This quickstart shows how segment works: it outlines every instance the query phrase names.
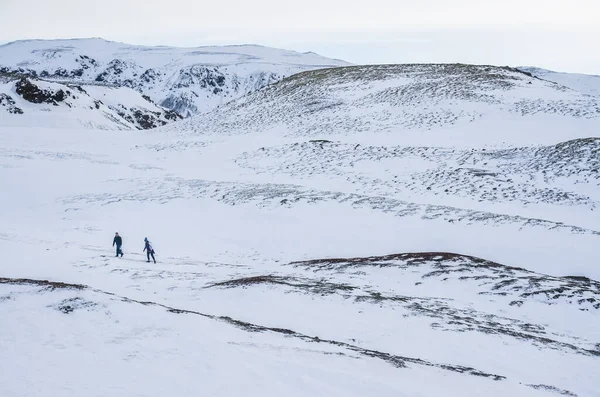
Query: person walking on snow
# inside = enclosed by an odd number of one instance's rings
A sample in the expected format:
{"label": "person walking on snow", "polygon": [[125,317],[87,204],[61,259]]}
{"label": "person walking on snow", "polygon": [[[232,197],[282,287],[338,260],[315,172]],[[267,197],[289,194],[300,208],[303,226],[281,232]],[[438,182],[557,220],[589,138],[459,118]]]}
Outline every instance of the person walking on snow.
{"label": "person walking on snow", "polygon": [[144,238],[145,246],[143,251],[146,251],[147,255],[147,263],[151,262],[150,261],[150,257],[151,255],[154,262],[155,263],[156,263],[155,256],[154,257],[155,252],[152,247],[148,239],[146,238]]}
{"label": "person walking on snow", "polygon": [[122,244],[122,240],[121,235],[120,237],[117,231],[113,240],[113,248],[116,244],[116,256],[117,258],[120,254],[122,258],[123,257],[123,253],[121,249]]}

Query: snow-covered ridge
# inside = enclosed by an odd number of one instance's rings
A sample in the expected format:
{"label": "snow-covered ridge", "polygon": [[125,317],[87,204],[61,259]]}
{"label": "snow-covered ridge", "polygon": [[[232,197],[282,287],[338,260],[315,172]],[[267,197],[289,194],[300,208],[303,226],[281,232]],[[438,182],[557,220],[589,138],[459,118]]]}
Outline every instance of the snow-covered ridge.
{"label": "snow-covered ridge", "polygon": [[18,41],[0,46],[0,72],[15,72],[41,78],[64,82],[75,82],[79,84],[100,83],[112,86],[131,88],[149,97],[156,103],[184,115],[208,111],[228,101],[265,86],[297,72],[326,67],[344,66],[346,62],[326,58],[313,53],[301,53],[253,45],[217,46],[190,48],[136,46],[99,39],[77,39],[73,40],[40,40]]}
{"label": "snow-covered ridge", "polygon": [[132,129],[151,129],[181,119],[177,113],[159,106],[137,92],[125,87],[114,88],[101,86],[55,83],[29,77],[18,77],[14,75],[5,75],[0,82],[0,123],[3,127],[12,126],[76,128],[109,129],[123,130]]}
{"label": "snow-covered ridge", "polygon": [[208,114],[195,117],[176,128],[206,133],[236,134],[268,129],[283,124],[291,135],[317,137],[324,134],[392,133],[405,134],[411,130],[431,130],[454,127],[468,128],[482,122],[492,122],[505,125],[518,123],[521,128],[533,120],[532,116],[558,116],[558,118],[587,120],[600,118],[600,99],[536,78],[519,70],[505,67],[445,64],[403,65],[357,66],[303,72],[232,102]]}

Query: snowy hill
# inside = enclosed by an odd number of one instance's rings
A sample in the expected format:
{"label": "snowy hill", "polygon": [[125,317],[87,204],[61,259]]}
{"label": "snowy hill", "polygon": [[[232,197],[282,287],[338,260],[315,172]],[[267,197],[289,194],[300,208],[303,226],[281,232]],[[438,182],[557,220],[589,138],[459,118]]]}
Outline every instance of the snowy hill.
{"label": "snowy hill", "polygon": [[[235,159],[236,165],[287,184],[290,180],[313,189],[328,189],[324,195],[347,201],[353,194],[362,204],[388,210],[410,208],[409,212],[442,213],[452,222],[468,222],[473,219],[489,222],[544,223],[540,219],[573,225],[596,228],[597,217],[582,219],[581,215],[598,208],[600,201],[599,147],[600,141],[600,99],[571,90],[565,90],[555,84],[534,78],[514,69],[482,66],[454,65],[395,65],[340,68],[302,73],[228,104],[212,112],[163,128],[176,134],[237,135],[241,134],[278,136],[277,145],[270,142],[257,150],[247,150]],[[271,186],[270,191],[287,201],[288,189]],[[243,190],[238,184],[228,189]],[[562,211],[563,206],[577,210]]]}
{"label": "snowy hill", "polygon": [[532,75],[542,79],[554,82],[562,86],[584,93],[595,96],[600,96],[600,76],[595,75],[591,75],[557,72],[535,67],[518,67],[518,69],[532,74]]}
{"label": "snowy hill", "polygon": [[153,102],[175,111],[184,116],[210,110],[228,101],[265,86],[297,72],[318,68],[347,65],[345,62],[326,58],[313,53],[301,53],[252,45],[236,46],[183,48],[135,46],[98,39],[76,39],[72,40],[40,40],[18,41],[0,46],[0,72],[15,72],[54,81],[65,82],[74,82],[78,84],[99,83],[112,86],[131,88],[151,98]]}
{"label": "snowy hill", "polygon": [[[433,133],[417,134],[410,131],[436,131],[444,129],[442,136],[450,136],[459,129],[466,143],[488,142],[492,139],[511,142],[531,123],[544,121],[550,124],[563,122],[579,124],[593,132],[600,114],[600,99],[574,91],[565,92],[563,87],[534,78],[516,69],[487,66],[455,65],[384,65],[380,66],[358,66],[305,72],[290,77],[277,84],[234,101],[206,115],[194,118],[186,123],[186,129],[236,134],[264,129],[283,124],[292,135],[307,137],[318,137],[325,134],[359,135],[366,132],[381,136],[383,132],[404,143],[419,141],[419,137],[430,144]],[[498,134],[488,131],[496,126],[503,127],[509,126],[516,130]],[[545,134],[553,141],[555,135]],[[527,134],[521,138],[527,142]]]}
{"label": "snowy hill", "polygon": [[131,129],[151,129],[181,119],[181,116],[174,112],[158,106],[132,89],[124,87],[114,88],[102,86],[67,84],[53,83],[32,78],[8,76],[0,77],[0,123],[3,127],[12,126],[73,128],[108,129],[124,130]]}
{"label": "snowy hill", "polygon": [[[0,360],[0,388],[7,397],[26,395],[97,396],[231,395],[266,396],[565,396],[600,397],[596,382],[600,358],[600,276],[597,257],[600,238],[600,108],[597,97],[508,68],[465,65],[390,65],[327,69],[300,73],[203,114],[147,131],[51,129],[36,122],[0,128],[0,207],[9,209],[0,213],[0,315],[9,325],[0,328],[0,354],[14,359]],[[148,263],[143,249],[144,236],[152,240],[158,264]],[[125,256],[117,258],[111,243],[116,230],[123,236]],[[16,100],[1,107],[22,108]]]}

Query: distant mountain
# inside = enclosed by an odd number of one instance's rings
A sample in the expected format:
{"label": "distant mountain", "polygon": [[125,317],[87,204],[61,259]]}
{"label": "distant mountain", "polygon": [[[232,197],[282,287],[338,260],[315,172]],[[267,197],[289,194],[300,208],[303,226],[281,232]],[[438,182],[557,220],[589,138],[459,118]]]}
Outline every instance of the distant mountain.
{"label": "distant mountain", "polygon": [[49,81],[76,83],[81,85],[92,84],[101,84],[112,87],[127,87],[147,96],[157,104],[185,116],[209,111],[231,100],[280,80],[297,72],[321,68],[349,65],[343,61],[326,58],[313,53],[302,53],[253,45],[201,47],[194,48],[152,47],[129,45],[96,38],[90,39],[16,41],[0,46],[0,73],[16,73]]}
{"label": "distant mountain", "polygon": [[600,76],[596,75],[592,75],[568,73],[557,72],[536,67],[519,67],[517,69],[530,73],[534,76],[542,79],[547,80],[580,92],[596,96],[600,96]]}

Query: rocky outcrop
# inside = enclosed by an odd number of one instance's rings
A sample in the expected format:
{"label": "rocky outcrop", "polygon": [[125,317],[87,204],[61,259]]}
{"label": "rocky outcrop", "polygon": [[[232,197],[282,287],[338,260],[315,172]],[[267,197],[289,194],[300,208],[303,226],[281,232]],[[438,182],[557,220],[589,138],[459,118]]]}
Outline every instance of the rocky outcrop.
{"label": "rocky outcrop", "polygon": [[23,110],[21,108],[17,107],[15,102],[13,98],[10,96],[6,94],[2,93],[0,93],[0,106],[5,108],[8,113],[15,114],[23,114]]}
{"label": "rocky outcrop", "polygon": [[138,129],[151,129],[166,125],[170,122],[182,119],[182,116],[173,111],[165,110],[164,112],[154,111],[134,107],[128,108],[122,105],[118,107],[111,107],[117,114]]}
{"label": "rocky outcrop", "polygon": [[59,89],[55,91],[45,89],[41,89],[30,80],[26,78],[21,78],[15,85],[17,94],[27,101],[36,104],[46,103],[58,106],[58,103],[63,101],[71,95],[70,91]]}
{"label": "rocky outcrop", "polygon": [[[52,82],[13,73],[0,73],[0,82],[9,83],[4,86],[5,91],[0,93],[0,110],[13,114],[24,114],[23,108],[16,106],[24,100],[34,105],[26,108],[27,113],[41,111],[49,115],[48,105],[68,108],[77,113],[71,118],[80,119],[84,126],[91,126],[102,125],[98,128],[135,129],[149,129],[159,127],[184,118],[178,113],[155,104],[149,96],[143,96],[136,98],[136,93],[132,92],[126,88],[117,88],[107,87],[99,90],[98,87],[92,88],[93,84],[84,86],[75,84]],[[99,120],[106,119],[109,124],[95,124]],[[14,92],[23,99],[10,96]],[[92,117],[90,112],[97,114]],[[64,73],[59,70],[58,74]]]}

